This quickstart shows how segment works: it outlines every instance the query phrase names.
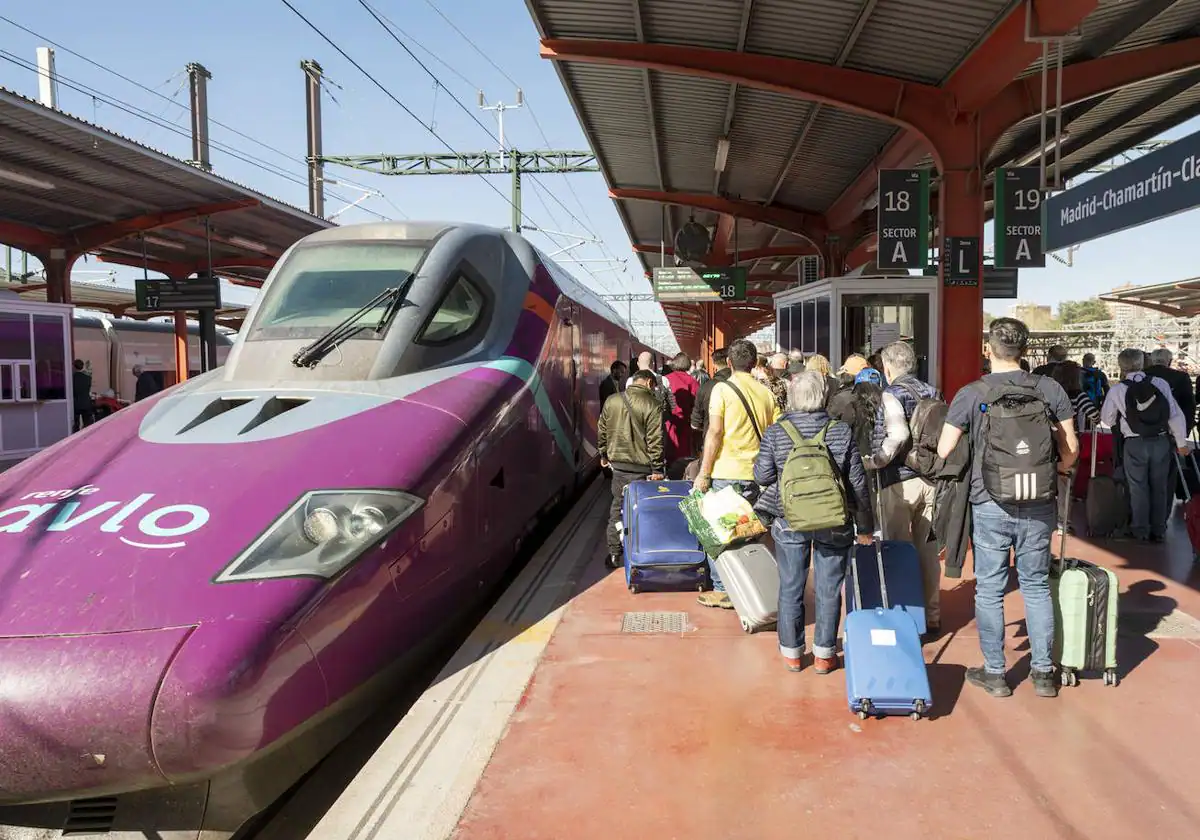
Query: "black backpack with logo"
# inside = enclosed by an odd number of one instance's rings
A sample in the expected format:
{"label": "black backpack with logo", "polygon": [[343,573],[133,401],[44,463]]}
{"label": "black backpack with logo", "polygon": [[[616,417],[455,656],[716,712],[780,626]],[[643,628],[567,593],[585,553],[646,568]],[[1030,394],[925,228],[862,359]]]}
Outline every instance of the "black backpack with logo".
{"label": "black backpack with logo", "polygon": [[997,503],[1010,504],[1050,500],[1057,495],[1056,453],[1049,407],[1037,385],[1040,375],[1027,384],[1003,383],[990,387],[980,407],[982,415],[980,433],[982,448],[981,472],[985,489]]}
{"label": "black backpack with logo", "polygon": [[1142,437],[1155,437],[1166,433],[1169,427],[1170,409],[1168,401],[1164,395],[1153,383],[1153,377],[1145,376],[1137,381],[1127,380],[1126,385],[1124,413],[1126,422],[1133,433]]}

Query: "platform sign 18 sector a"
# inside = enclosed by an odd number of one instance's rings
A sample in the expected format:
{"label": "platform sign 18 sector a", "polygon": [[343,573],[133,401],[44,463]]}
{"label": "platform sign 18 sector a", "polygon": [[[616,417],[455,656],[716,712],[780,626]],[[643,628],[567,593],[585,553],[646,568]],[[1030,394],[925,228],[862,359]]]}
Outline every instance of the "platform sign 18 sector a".
{"label": "platform sign 18 sector a", "polygon": [[923,269],[928,265],[929,242],[929,198],[930,192],[929,169],[904,169],[900,170],[880,170],[877,215],[878,248],[877,264],[880,269]]}
{"label": "platform sign 18 sector a", "polygon": [[746,300],[747,271],[746,267],[705,267],[694,269],[686,266],[654,268],[652,272],[652,283],[655,300],[661,302],[709,302],[742,301]]}
{"label": "platform sign 18 sector a", "polygon": [[996,169],[995,186],[996,194],[994,228],[994,243],[995,265],[1006,268],[1045,268],[1046,261],[1043,239],[1044,194],[1040,167],[1016,167]]}

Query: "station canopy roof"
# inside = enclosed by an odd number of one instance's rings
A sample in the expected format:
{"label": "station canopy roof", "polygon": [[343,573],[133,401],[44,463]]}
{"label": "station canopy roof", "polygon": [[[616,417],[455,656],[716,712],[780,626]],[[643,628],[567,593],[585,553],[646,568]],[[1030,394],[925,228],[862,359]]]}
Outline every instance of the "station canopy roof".
{"label": "station canopy roof", "polygon": [[140,267],[175,276],[206,270],[210,260],[204,219],[209,217],[212,261],[216,274],[246,284],[259,286],[283,251],[297,240],[332,223],[63,112],[50,108],[0,87],[0,242],[43,257],[51,248],[98,255],[102,261]]}
{"label": "station canopy roof", "polygon": [[[751,274],[750,299],[764,304],[762,316],[741,321],[747,332],[772,320],[769,295],[796,284],[795,257],[819,252],[814,229],[832,230],[857,221],[856,238],[845,247],[850,268],[873,258],[874,199],[878,169],[934,166],[930,146],[889,112],[922,95],[953,95],[956,103],[983,104],[1014,90],[1026,112],[1039,110],[1042,43],[1026,38],[1026,5],[1008,0],[790,0],[707,0],[683,5],[673,0],[526,0],[542,39],[542,55],[553,61],[610,187],[619,214],[646,271],[660,265],[660,241],[670,247],[679,228],[692,217],[713,231],[713,256],[729,261],[735,245]],[[1200,0],[1033,0],[1033,20],[1047,20],[1065,31],[1062,176],[1071,178],[1200,114]],[[1043,149],[1038,118],[1027,113],[981,154],[987,176],[998,166],[1029,164]],[[663,306],[680,342],[693,344],[704,318],[693,304]],[[875,113],[864,107],[867,88],[877,91]],[[821,86],[842,91],[836,98],[812,95]],[[805,62],[782,69],[779,59]]]}
{"label": "station canopy roof", "polygon": [[1100,296],[1101,301],[1117,304],[1130,304],[1150,309],[1175,317],[1188,318],[1200,315],[1200,277],[1171,282],[1142,286],[1116,291]]}
{"label": "station canopy roof", "polygon": [[[136,297],[132,290],[120,288],[111,283],[74,279],[72,285],[72,303],[77,307],[100,311],[116,317],[128,317],[146,320],[155,317],[162,317],[171,313],[137,313],[136,308]],[[11,292],[25,301],[47,301],[47,283],[37,281],[23,282],[9,280],[0,282],[0,292]],[[247,305],[226,303],[215,314],[217,323],[235,330],[240,328],[248,310]]]}

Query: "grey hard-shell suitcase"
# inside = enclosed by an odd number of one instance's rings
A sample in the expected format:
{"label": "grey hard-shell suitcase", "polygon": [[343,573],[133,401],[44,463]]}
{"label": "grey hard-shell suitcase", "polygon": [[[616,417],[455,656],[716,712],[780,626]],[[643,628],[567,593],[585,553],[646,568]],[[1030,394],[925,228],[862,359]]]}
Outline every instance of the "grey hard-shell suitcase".
{"label": "grey hard-shell suitcase", "polygon": [[779,595],[779,575],[776,561],[770,550],[761,543],[750,543],[721,552],[715,562],[718,572],[740,620],[743,630],[750,633],[774,626],[777,620]]}

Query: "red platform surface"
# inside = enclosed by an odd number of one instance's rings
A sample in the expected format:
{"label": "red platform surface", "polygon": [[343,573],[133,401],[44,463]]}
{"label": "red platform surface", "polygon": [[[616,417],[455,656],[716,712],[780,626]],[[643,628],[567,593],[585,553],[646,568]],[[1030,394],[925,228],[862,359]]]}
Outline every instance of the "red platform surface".
{"label": "red platform surface", "polygon": [[[944,637],[926,646],[936,707],[932,719],[915,722],[903,717],[859,722],[847,709],[843,674],[789,673],[782,667],[774,632],[745,635],[732,613],[697,606],[694,594],[627,594],[621,572],[605,573],[598,554],[550,644],[454,835],[459,840],[537,840],[639,838],[706,840],[794,840],[798,838],[1183,838],[1200,836],[1200,786],[1195,765],[1200,746],[1200,628],[1168,637],[1200,612],[1200,576],[1177,515],[1167,546],[1070,540],[1070,553],[1114,568],[1122,581],[1124,630],[1119,647],[1122,682],[1115,690],[1090,677],[1055,700],[1036,698],[1027,680],[1018,684],[1012,697],[997,700],[964,683],[964,668],[981,662],[973,616],[974,580],[944,581]],[[634,635],[619,632],[625,611],[687,611],[691,628],[682,635]],[[1006,601],[1009,662],[1023,680],[1029,666],[1021,600],[1014,590]],[[1173,627],[1159,624],[1159,616],[1174,612]]]}

